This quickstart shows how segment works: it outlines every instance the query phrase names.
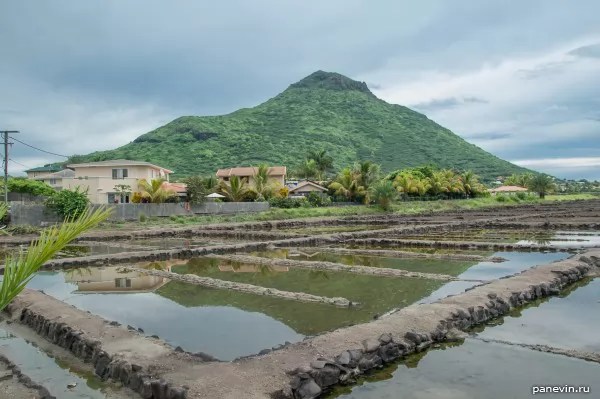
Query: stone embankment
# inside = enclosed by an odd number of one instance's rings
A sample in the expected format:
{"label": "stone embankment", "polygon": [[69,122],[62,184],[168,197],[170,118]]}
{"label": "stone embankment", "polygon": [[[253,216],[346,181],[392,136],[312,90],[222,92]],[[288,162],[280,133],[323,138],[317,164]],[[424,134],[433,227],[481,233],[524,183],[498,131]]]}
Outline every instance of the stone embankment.
{"label": "stone embankment", "polygon": [[234,282],[189,274],[184,275],[160,270],[153,270],[133,267],[123,266],[122,269],[127,271],[136,272],[191,284],[218,289],[224,289],[258,295],[274,297],[282,299],[321,303],[345,307],[359,305],[359,302],[353,302],[345,298],[339,297],[332,298],[320,296],[299,292],[294,292],[284,291],[272,288],[267,288],[244,283]]}
{"label": "stone embankment", "polygon": [[403,247],[430,248],[450,248],[467,250],[472,249],[479,249],[503,251],[517,251],[521,250],[534,251],[565,252],[575,252],[583,249],[585,247],[578,247],[574,245],[570,247],[559,247],[544,245],[507,243],[470,241],[444,241],[422,240],[396,239],[384,238],[369,238],[365,239],[353,239],[345,241],[346,244],[361,246]]}
{"label": "stone embankment", "polygon": [[[413,258],[426,259],[449,260],[463,261],[482,262],[495,262],[497,263],[506,261],[506,259],[501,257],[486,257],[477,255],[463,254],[435,254],[420,252],[393,250],[381,250],[359,249],[333,248],[331,247],[318,247],[318,252],[330,253],[342,255],[361,256],[368,256],[392,258]],[[301,248],[291,248],[289,249],[302,251],[312,249],[299,247]]]}
{"label": "stone embankment", "polygon": [[338,263],[322,261],[302,261],[278,258],[266,258],[243,255],[207,255],[206,257],[212,259],[217,259],[234,262],[239,262],[245,264],[249,264],[267,266],[280,266],[294,268],[299,268],[332,272],[343,272],[355,274],[366,275],[389,277],[412,278],[416,278],[448,281],[458,281],[483,282],[483,280],[477,280],[461,279],[457,277],[449,275],[408,271],[407,270],[377,267],[372,267],[361,265],[346,265]]}
{"label": "stone embankment", "polygon": [[0,398],[21,399],[57,399],[50,394],[46,388],[32,381],[31,378],[24,374],[19,367],[2,354],[0,354]]}
{"label": "stone embankment", "polygon": [[204,362],[186,353],[179,353],[162,343],[110,325],[100,317],[94,316],[35,291],[25,290],[9,307],[12,318],[32,328],[40,335],[87,361],[99,376],[119,381],[150,399],[206,398],[215,399],[259,399],[276,398],[315,399],[334,385],[352,383],[358,375],[413,353],[425,350],[434,343],[456,339],[456,330],[465,330],[506,314],[512,309],[544,297],[559,294],[562,288],[598,270],[600,266],[600,250],[589,250],[583,255],[576,255],[566,260],[536,267],[519,274],[478,286],[466,292],[431,303],[410,306],[384,318],[319,335],[262,356],[243,359],[235,362]]}

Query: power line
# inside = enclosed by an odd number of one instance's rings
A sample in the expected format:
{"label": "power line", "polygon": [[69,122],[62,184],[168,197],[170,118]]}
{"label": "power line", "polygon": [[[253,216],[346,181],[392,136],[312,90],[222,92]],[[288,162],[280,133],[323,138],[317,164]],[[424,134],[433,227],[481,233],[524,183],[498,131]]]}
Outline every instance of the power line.
{"label": "power line", "polygon": [[29,167],[28,166],[16,161],[13,159],[9,159],[9,161],[12,161],[14,163],[29,169],[31,168]]}
{"label": "power line", "polygon": [[4,137],[4,158],[3,162],[4,170],[4,198],[5,204],[8,204],[8,163],[9,159],[8,154],[8,146],[14,144],[9,142],[9,134],[18,134],[20,131],[14,131],[4,130],[0,132]]}
{"label": "power line", "polygon": [[11,136],[11,139],[15,140],[15,141],[20,143],[24,145],[42,152],[49,154],[66,158],[69,158],[69,156],[58,154],[44,150],[43,150],[32,145],[26,143],[15,138]]}

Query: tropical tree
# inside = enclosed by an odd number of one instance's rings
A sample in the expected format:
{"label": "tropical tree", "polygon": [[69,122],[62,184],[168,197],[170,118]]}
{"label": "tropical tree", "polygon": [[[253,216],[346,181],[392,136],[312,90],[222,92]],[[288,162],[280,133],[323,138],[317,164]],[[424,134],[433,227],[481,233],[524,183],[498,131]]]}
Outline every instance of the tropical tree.
{"label": "tropical tree", "polygon": [[306,159],[307,161],[314,160],[317,169],[320,173],[321,176],[324,176],[327,171],[333,167],[333,158],[327,154],[327,150],[311,150],[309,151]]}
{"label": "tropical tree", "polygon": [[358,197],[366,194],[366,190],[360,183],[360,176],[353,171],[353,170],[349,168],[344,168],[336,178],[329,186],[334,191],[336,195],[344,196],[348,201],[352,201]]}
{"label": "tropical tree", "polygon": [[196,204],[204,202],[208,193],[204,180],[201,176],[198,175],[185,178],[182,182],[186,184],[186,197],[187,202]]}
{"label": "tropical tree", "polygon": [[274,196],[278,188],[280,188],[276,184],[269,180],[269,166],[266,164],[262,164],[257,167],[255,174],[253,176],[253,187],[252,187],[257,194],[264,199],[268,199]]}
{"label": "tropical tree", "polygon": [[304,159],[298,167],[296,173],[299,178],[312,179],[318,179],[322,177],[321,172],[317,163],[314,159]]}
{"label": "tropical tree", "polygon": [[431,193],[436,196],[441,194],[448,193],[448,184],[445,173],[442,171],[434,171],[432,176],[428,178],[428,181],[430,188]]}
{"label": "tropical tree", "polygon": [[396,190],[393,182],[384,179],[379,181],[371,186],[369,190],[371,198],[383,209],[387,211],[390,207],[392,202],[396,195]]}
{"label": "tropical tree", "polygon": [[219,188],[219,182],[216,176],[212,175],[204,179],[204,184],[206,188],[209,192],[214,192],[218,190]]}
{"label": "tropical tree", "polygon": [[477,193],[481,191],[481,185],[478,180],[478,176],[471,171],[465,171],[460,175],[459,180],[462,186],[462,190],[467,196],[471,197]]}
{"label": "tropical tree", "polygon": [[380,165],[376,164],[371,161],[366,161],[364,162],[356,163],[353,168],[353,172],[358,175],[359,179],[359,184],[363,186],[366,190],[369,188],[371,184],[378,180],[380,178],[381,170]]}
{"label": "tropical tree", "polygon": [[552,177],[542,174],[538,174],[531,179],[528,184],[527,188],[531,190],[538,193],[540,198],[544,199],[547,193],[552,192],[555,188]]}
{"label": "tropical tree", "polygon": [[141,197],[151,203],[163,203],[172,198],[178,194],[173,190],[167,189],[164,187],[165,179],[160,178],[158,179],[154,179],[149,182],[144,179],[140,180],[139,184],[139,188]]}
{"label": "tropical tree", "polygon": [[[5,262],[4,274],[0,289],[0,311],[4,310],[9,303],[25,288],[42,265],[51,259],[60,251],[78,236],[96,226],[110,216],[112,209],[105,209],[101,208],[94,211],[88,208],[78,219],[66,219],[62,225],[43,230],[38,240],[32,242],[26,252],[22,252],[16,257],[10,256],[6,257]],[[7,210],[6,205],[0,205],[0,215],[5,214]]]}
{"label": "tropical tree", "polygon": [[244,200],[250,191],[248,185],[247,179],[245,178],[240,179],[238,176],[232,176],[229,182],[223,181],[220,182],[220,189],[223,195],[225,195],[230,201],[235,202],[240,202]]}
{"label": "tropical tree", "polygon": [[504,182],[505,185],[508,185],[524,187],[528,187],[531,181],[534,177],[535,176],[531,173],[527,173],[523,174],[514,174],[507,178]]}

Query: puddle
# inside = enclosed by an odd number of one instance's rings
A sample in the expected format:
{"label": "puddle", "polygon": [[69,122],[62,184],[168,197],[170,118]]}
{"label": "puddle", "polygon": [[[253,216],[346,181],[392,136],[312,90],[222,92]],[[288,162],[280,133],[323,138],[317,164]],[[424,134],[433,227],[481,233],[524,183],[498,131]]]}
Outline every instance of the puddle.
{"label": "puddle", "polygon": [[[21,369],[23,373],[29,377],[35,382],[45,387],[52,395],[62,399],[90,398],[96,399],[116,397],[106,392],[104,383],[90,373],[75,372],[63,361],[55,357],[22,338],[7,330],[5,325],[0,324],[0,351]],[[68,389],[66,385],[76,383],[76,387]]]}
{"label": "puddle", "polygon": [[[524,398],[532,395],[533,386],[563,386],[588,387],[592,395],[600,389],[598,378],[600,374],[600,365],[566,357],[533,351],[524,348],[488,343],[467,339],[462,345],[411,356],[400,363],[363,380],[362,385],[352,388],[338,388],[327,398],[354,399],[493,399]],[[582,393],[576,394],[561,393],[560,397],[571,398],[581,397]]]}
{"label": "puddle", "polygon": [[589,280],[581,286],[564,297],[554,297],[536,306],[526,308],[516,313],[514,317],[508,316],[503,318],[501,324],[484,330],[478,334],[481,338],[486,338],[526,344],[543,344],[560,348],[571,349],[600,353],[600,279]]}
{"label": "puddle", "polygon": [[[67,271],[41,272],[31,281],[28,287],[43,290],[46,294],[111,321],[116,320],[125,326],[129,325],[142,328],[147,335],[157,335],[173,346],[180,346],[188,351],[195,352],[202,351],[223,360],[231,360],[237,357],[257,353],[263,349],[287,342],[295,342],[302,339],[303,335],[299,334],[282,322],[268,315],[255,311],[249,311],[229,305],[232,301],[228,299],[218,303],[205,303],[193,305],[184,302],[179,303],[155,291],[164,284],[171,285],[177,282],[167,282],[160,278],[132,273],[124,273],[117,267],[106,267],[102,268],[84,268]],[[211,296],[211,292],[219,296],[219,291],[191,285],[183,284],[180,291],[174,286],[175,292],[185,292],[189,289],[202,298]],[[157,268],[163,266],[155,264]]]}
{"label": "puddle", "polygon": [[[494,256],[505,258],[505,262],[498,263],[488,262],[481,262],[470,268],[463,273],[458,276],[463,279],[490,280],[521,272],[536,265],[547,264],[565,259],[571,256],[567,253],[556,253],[524,252],[496,252],[491,255]],[[477,283],[461,281],[452,281],[443,286],[428,297],[418,302],[421,303],[428,303],[436,301],[449,295],[459,294],[468,288],[477,284]]]}

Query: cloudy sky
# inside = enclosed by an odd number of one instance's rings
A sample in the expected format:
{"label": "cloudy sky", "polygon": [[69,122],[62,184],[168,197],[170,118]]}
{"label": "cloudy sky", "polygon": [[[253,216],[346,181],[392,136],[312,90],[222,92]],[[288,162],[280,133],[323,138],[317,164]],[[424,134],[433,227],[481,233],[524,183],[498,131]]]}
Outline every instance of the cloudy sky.
{"label": "cloudy sky", "polygon": [[[40,1],[26,0],[0,2],[0,129],[20,129],[18,139],[42,150],[67,155],[117,147],[181,115],[207,115],[225,113],[261,103],[317,69],[337,72],[368,83],[375,94],[389,102],[411,106],[489,152],[522,165],[563,177],[600,178],[600,2],[593,0],[553,0],[468,0],[376,1],[360,0],[248,1],[70,0]],[[45,163],[64,159],[17,143],[12,147],[10,170],[14,173]]]}

